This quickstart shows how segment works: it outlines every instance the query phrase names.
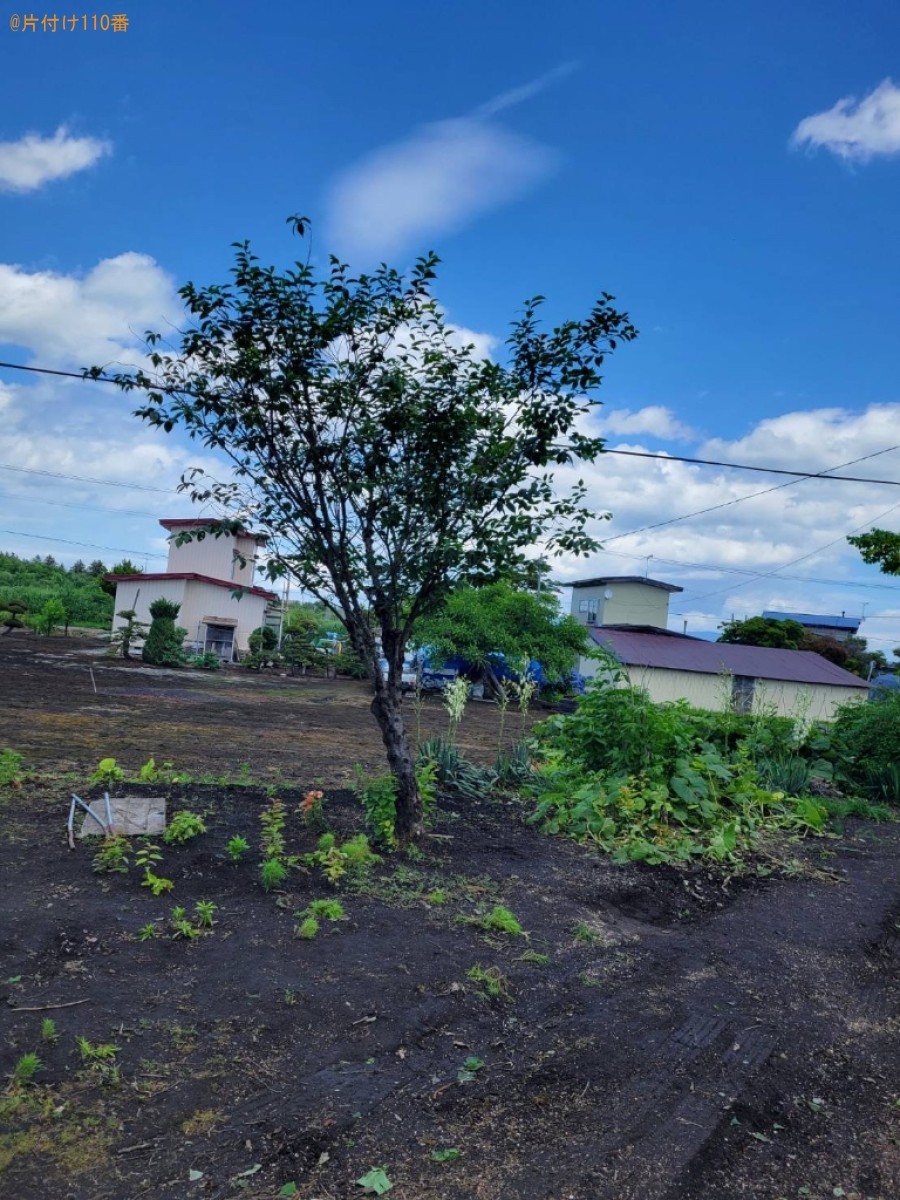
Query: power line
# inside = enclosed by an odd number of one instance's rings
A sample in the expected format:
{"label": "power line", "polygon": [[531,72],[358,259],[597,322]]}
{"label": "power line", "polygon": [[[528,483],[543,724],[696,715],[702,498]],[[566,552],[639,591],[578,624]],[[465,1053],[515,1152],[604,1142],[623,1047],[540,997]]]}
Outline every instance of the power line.
{"label": "power line", "polygon": [[[55,500],[42,496],[28,496],[28,504],[38,503],[81,510],[97,511],[115,515],[127,515],[156,518],[158,514],[142,510],[135,510],[114,508],[86,503],[70,502]],[[12,500],[17,497],[5,496],[4,499]]]}
{"label": "power line", "polygon": [[16,467],[10,464],[0,464],[0,470],[64,480],[75,481],[124,488],[130,490],[137,490],[170,495],[181,495],[176,489],[166,489],[135,483],[127,483],[120,481],[114,481],[97,477],[90,477],[31,468]]}
{"label": "power line", "polygon": [[165,555],[155,554],[145,551],[138,551],[133,548],[112,547],[36,534],[25,532],[0,529],[0,534],[30,538],[68,545],[103,550],[114,553],[132,554],[140,558],[152,558],[161,559],[166,557]]}
{"label": "power line", "polygon": [[701,465],[715,466],[741,470],[791,476],[795,477],[894,486],[900,486],[900,480],[889,480],[860,477],[830,475],[813,472],[800,471],[771,467],[702,459],[676,455],[614,449],[603,450],[603,453]]}
{"label": "power line", "polygon": [[[797,471],[780,468],[702,459],[677,455],[615,449],[606,449],[603,453],[692,464],[723,467],[731,469],[791,476],[798,478],[814,478],[890,486],[900,486],[900,480],[888,480],[824,474],[820,472]],[[100,374],[88,376],[78,373],[0,361],[0,368],[80,380],[84,382],[100,382],[118,384],[114,378]],[[134,385],[144,386],[146,390],[173,391],[162,386]]]}
{"label": "power line", "polygon": [[618,534],[604,540],[604,544],[648,531],[660,528],[682,521],[723,509],[751,499],[801,484],[805,478],[832,478],[827,472],[842,469],[895,450],[900,449],[899,444],[826,469],[816,474],[796,479],[736,498],[696,511],[644,526],[626,533]]}

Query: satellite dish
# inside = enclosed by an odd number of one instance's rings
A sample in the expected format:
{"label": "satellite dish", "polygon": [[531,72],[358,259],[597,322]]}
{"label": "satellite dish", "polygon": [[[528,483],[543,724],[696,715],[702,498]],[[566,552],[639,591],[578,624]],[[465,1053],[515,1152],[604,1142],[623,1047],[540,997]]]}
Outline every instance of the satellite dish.
{"label": "satellite dish", "polygon": [[613,595],[612,589],[607,588],[603,594],[603,598],[607,600],[611,599]]}

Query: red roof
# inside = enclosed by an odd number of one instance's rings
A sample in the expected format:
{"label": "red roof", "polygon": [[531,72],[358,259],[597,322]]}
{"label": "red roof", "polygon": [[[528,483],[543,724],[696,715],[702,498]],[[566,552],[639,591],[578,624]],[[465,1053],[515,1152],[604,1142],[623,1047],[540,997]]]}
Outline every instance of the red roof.
{"label": "red roof", "polygon": [[654,632],[628,628],[599,626],[591,629],[592,639],[599,645],[611,650],[624,665],[685,671],[713,675],[727,672],[733,675],[782,681],[867,689],[866,682],[814,652],[711,642],[683,635],[674,635],[662,630]]}
{"label": "red roof", "polygon": [[226,581],[192,572],[172,573],[114,574],[109,574],[104,577],[107,581],[116,582],[139,581],[190,580],[242,592],[274,601],[279,599],[277,593],[271,592],[257,586],[248,587],[238,584],[233,581]]}
{"label": "red roof", "polygon": [[[160,519],[159,524],[167,529],[184,529],[192,527],[209,528],[225,524],[223,520],[208,518],[182,518],[178,519]],[[266,535],[256,534],[242,528],[239,532],[239,536],[254,537],[259,543],[267,540]]]}

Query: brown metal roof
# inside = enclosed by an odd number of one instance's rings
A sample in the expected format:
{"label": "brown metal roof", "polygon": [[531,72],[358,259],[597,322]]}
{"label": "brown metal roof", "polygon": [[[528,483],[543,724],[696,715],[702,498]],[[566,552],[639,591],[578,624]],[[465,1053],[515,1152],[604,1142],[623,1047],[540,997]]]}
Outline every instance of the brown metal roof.
{"label": "brown metal roof", "polygon": [[841,668],[814,652],[709,642],[691,637],[671,637],[665,632],[651,632],[599,626],[591,629],[591,637],[599,645],[610,649],[624,665],[684,671],[712,675],[724,673],[763,679],[866,689],[868,685],[865,681]]}
{"label": "brown metal roof", "polygon": [[682,587],[646,577],[636,576],[603,576],[571,581],[561,581],[561,586],[579,587],[596,586],[603,584],[619,584],[628,583],[641,584],[661,589],[671,593],[682,592]]}

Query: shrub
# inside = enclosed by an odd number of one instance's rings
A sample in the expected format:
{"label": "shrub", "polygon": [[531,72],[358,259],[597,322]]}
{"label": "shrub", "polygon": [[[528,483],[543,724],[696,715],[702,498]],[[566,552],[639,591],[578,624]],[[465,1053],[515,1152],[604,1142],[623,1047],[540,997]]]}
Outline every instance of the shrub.
{"label": "shrub", "polygon": [[175,621],[181,606],[164,598],[159,598],[150,604],[149,609],[152,620],[142,651],[142,659],[149,664],[164,667],[179,667],[185,662],[183,646],[187,631],[175,625]]}
{"label": "shrub", "polygon": [[278,643],[278,638],[276,632],[270,627],[265,625],[259,627],[250,634],[248,640],[249,649],[253,652],[276,650]]}
{"label": "shrub", "polygon": [[90,783],[109,787],[116,783],[121,782],[125,777],[124,771],[118,766],[115,759],[110,757],[101,759],[97,767],[89,778]]}
{"label": "shrub", "polygon": [[[619,861],[684,862],[700,857],[735,864],[758,844],[760,833],[777,830],[820,831],[828,815],[818,803],[764,787],[779,775],[805,787],[809,773],[805,763],[797,766],[794,724],[773,724],[770,719],[739,718],[737,714],[697,713],[684,704],[653,704],[643,691],[593,684],[571,715],[556,715],[535,729],[534,779],[522,789],[538,801],[531,820],[541,822],[548,831],[592,840]],[[768,764],[761,777],[755,759]]]}
{"label": "shrub", "polygon": [[824,748],[824,756],[832,763],[837,783],[872,800],[900,804],[900,770],[897,766],[898,749],[900,745],[900,695],[896,694],[876,702],[847,704],[839,709]]}

